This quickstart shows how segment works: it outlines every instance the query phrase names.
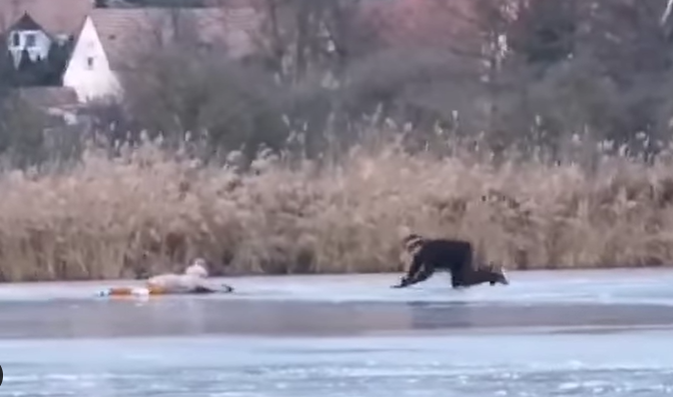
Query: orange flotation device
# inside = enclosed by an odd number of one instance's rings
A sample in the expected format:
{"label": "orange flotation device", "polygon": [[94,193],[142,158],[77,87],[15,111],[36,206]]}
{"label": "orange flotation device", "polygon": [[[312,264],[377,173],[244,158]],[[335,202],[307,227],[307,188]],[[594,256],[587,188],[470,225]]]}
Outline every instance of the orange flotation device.
{"label": "orange flotation device", "polygon": [[[166,290],[166,289],[156,285],[147,285],[140,287],[114,287],[98,292],[97,296],[104,297],[126,297],[130,296],[135,297],[142,297],[175,294],[177,293]],[[225,293],[230,293],[234,291],[233,287],[226,285],[222,285],[220,289],[214,289],[203,287],[197,287],[192,291],[183,293],[190,294],[202,294]]]}
{"label": "orange flotation device", "polygon": [[98,296],[144,296],[165,295],[169,292],[162,288],[157,286],[149,285],[150,286],[138,287],[113,287],[99,292]]}

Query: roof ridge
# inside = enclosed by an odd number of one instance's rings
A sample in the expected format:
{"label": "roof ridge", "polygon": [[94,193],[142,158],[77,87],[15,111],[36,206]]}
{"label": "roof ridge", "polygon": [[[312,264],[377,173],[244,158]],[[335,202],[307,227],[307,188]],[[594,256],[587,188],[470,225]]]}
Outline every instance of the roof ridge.
{"label": "roof ridge", "polygon": [[32,20],[39,25],[42,30],[51,34],[72,34],[76,33],[82,20],[85,19],[88,13],[93,7],[93,2],[89,0],[22,0],[16,1],[4,0],[0,0],[0,27],[4,30],[11,27],[17,23],[28,14]]}

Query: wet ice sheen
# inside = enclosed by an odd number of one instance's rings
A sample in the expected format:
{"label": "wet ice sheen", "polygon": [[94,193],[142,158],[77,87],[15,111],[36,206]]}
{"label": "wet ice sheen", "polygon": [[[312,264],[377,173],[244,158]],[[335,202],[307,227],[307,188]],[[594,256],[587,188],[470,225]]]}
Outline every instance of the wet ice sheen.
{"label": "wet ice sheen", "polygon": [[[241,295],[180,300],[106,302],[90,297],[102,283],[1,286],[0,296],[0,362],[6,375],[0,390],[2,396],[106,396],[273,397],[508,396],[673,396],[673,356],[669,348],[673,334],[667,327],[673,322],[673,273],[648,271],[610,272],[535,273],[513,274],[510,288],[477,288],[460,294],[447,290],[441,277],[423,286],[395,293],[386,288],[393,276],[265,278],[233,280]],[[557,316],[574,318],[554,322]],[[498,329],[518,324],[520,328]],[[658,328],[659,332],[639,329]]]}
{"label": "wet ice sheen", "polygon": [[[673,271],[656,269],[630,270],[615,270],[605,271],[507,272],[512,284],[506,287],[474,288],[454,294],[448,293],[449,275],[439,274],[425,283],[406,289],[392,289],[388,287],[398,281],[400,274],[349,276],[292,276],[233,278],[225,281],[237,288],[237,294],[202,297],[206,299],[249,300],[294,300],[332,302],[404,302],[412,301],[441,302],[458,300],[473,303],[497,304],[521,303],[528,304],[565,302],[618,303],[652,303],[673,305]],[[115,282],[96,282],[13,284],[0,287],[0,301],[16,301],[58,299],[77,299],[88,298],[101,289],[114,285],[140,285],[140,281],[119,281]]]}
{"label": "wet ice sheen", "polygon": [[202,338],[167,338],[151,339],[15,341],[0,344],[5,370],[4,396],[149,396],[241,396],[334,397],[339,396],[388,397],[392,394],[404,396],[492,396],[659,396],[673,394],[673,357],[661,351],[661,345],[670,342],[670,333],[644,333],[600,335],[545,335],[529,336],[513,335],[451,336],[368,338]]}

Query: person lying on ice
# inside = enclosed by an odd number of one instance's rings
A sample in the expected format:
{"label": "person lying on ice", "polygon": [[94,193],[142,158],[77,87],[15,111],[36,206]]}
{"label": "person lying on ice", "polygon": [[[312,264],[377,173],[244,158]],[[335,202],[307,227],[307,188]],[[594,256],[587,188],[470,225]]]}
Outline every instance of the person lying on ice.
{"label": "person lying on ice", "polygon": [[110,296],[139,295],[191,294],[224,293],[229,293],[234,291],[233,287],[225,284],[219,285],[215,285],[209,283],[207,265],[206,261],[202,258],[197,258],[185,270],[183,274],[166,273],[151,277],[146,282],[145,287],[115,287],[101,293],[101,295]]}
{"label": "person lying on ice", "polygon": [[501,266],[481,266],[475,269],[473,265],[473,248],[471,243],[463,240],[435,239],[424,238],[417,234],[410,234],[402,240],[404,247],[404,253],[409,256],[407,272],[398,285],[393,286],[393,288],[404,288],[427,280],[437,271],[449,271],[451,275],[451,283],[453,288],[467,287],[488,282],[491,286],[497,283],[507,285],[509,283],[504,270]]}

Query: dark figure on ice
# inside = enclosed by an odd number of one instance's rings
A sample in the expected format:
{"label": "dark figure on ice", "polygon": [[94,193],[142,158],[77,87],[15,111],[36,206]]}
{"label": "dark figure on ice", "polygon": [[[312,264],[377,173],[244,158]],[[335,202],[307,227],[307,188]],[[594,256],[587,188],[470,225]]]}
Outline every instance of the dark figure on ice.
{"label": "dark figure on ice", "polygon": [[488,282],[491,286],[500,283],[505,285],[509,284],[503,268],[494,266],[473,268],[473,248],[470,242],[460,240],[438,239],[428,239],[416,234],[411,234],[403,239],[405,253],[410,257],[408,261],[410,264],[406,273],[399,284],[393,288],[404,288],[427,280],[437,271],[447,271],[451,273],[451,283],[453,288],[468,287]]}

